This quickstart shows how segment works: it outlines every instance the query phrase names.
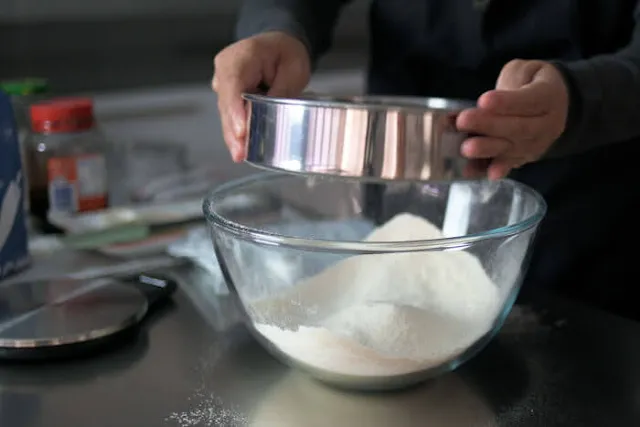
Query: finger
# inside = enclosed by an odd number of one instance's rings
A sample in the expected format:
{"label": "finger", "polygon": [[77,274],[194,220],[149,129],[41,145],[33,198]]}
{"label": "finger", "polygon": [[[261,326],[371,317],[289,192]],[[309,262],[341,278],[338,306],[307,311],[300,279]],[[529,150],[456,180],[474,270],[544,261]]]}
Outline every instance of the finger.
{"label": "finger", "polygon": [[268,96],[277,97],[288,97],[295,96],[294,92],[288,83],[288,75],[282,72],[278,72],[274,80],[267,93]]}
{"label": "finger", "polygon": [[515,59],[505,64],[500,73],[495,86],[497,90],[515,90],[531,82],[538,71],[543,67],[544,63],[540,61]]}
{"label": "finger", "polygon": [[486,177],[487,171],[491,161],[487,159],[471,159],[466,163],[462,173],[464,178],[469,179],[478,179]]}
{"label": "finger", "polygon": [[549,100],[553,98],[550,86],[544,82],[536,82],[521,87],[515,90],[492,90],[484,93],[478,100],[478,107],[502,115],[508,115],[532,117],[544,115],[548,113],[552,107]]}
{"label": "finger", "polygon": [[284,97],[294,97],[299,95],[305,88],[308,82],[298,78],[302,73],[306,73],[304,64],[299,61],[294,59],[279,64],[274,78],[270,86],[268,93],[269,96]]}
{"label": "finger", "polygon": [[508,140],[502,138],[480,137],[473,137],[464,141],[461,147],[461,151],[462,155],[468,158],[483,159],[487,159],[496,157],[506,152],[512,148],[513,144]]}
{"label": "finger", "polygon": [[244,146],[243,142],[246,135],[246,112],[244,102],[240,95],[234,96],[234,93],[219,94],[218,106],[223,130],[223,135],[226,143],[232,155],[233,161],[241,161],[244,157]]}
{"label": "finger", "polygon": [[232,129],[238,138],[244,138],[246,123],[246,115],[245,104],[241,94],[245,92],[253,92],[261,81],[268,67],[261,66],[263,61],[257,55],[255,46],[246,43],[240,47],[237,47],[231,55],[229,47],[215,57],[215,72],[214,79],[219,99],[219,108],[231,117]]}
{"label": "finger", "polygon": [[478,108],[479,109],[471,109],[461,112],[456,121],[456,126],[460,131],[470,133],[496,138],[502,138],[514,142],[531,140],[536,133],[536,130],[544,126],[544,120],[545,116],[537,117],[528,117],[506,116],[498,115],[486,110]]}
{"label": "finger", "polygon": [[234,126],[231,116],[226,112],[225,107],[220,105],[218,107],[220,115],[224,140],[234,162],[238,162],[243,160],[245,156],[244,149],[244,145],[241,139],[237,137],[233,128]]}
{"label": "finger", "polygon": [[237,138],[244,138],[246,123],[246,113],[245,104],[241,94],[251,89],[251,85],[244,83],[239,76],[231,76],[220,80],[218,92],[218,103],[220,111],[229,117],[230,123],[230,128]]}
{"label": "finger", "polygon": [[498,157],[492,161],[487,170],[487,176],[490,180],[494,180],[501,179],[507,177],[511,170],[516,169],[520,167],[527,162],[523,159],[519,158],[507,157]]}
{"label": "finger", "polygon": [[217,74],[214,74],[214,75],[211,82],[211,87],[214,92],[218,92],[219,82],[218,77],[217,79]]}

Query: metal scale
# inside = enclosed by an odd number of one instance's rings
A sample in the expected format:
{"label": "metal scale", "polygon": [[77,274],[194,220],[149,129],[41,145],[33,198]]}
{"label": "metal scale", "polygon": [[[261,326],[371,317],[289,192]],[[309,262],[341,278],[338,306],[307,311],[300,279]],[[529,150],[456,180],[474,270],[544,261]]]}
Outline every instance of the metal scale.
{"label": "metal scale", "polygon": [[0,285],[0,359],[27,360],[75,357],[115,344],[135,334],[137,327],[151,309],[163,301],[168,300],[177,287],[175,281],[159,274],[141,274],[122,278],[98,278],[86,280],[65,279],[43,280],[13,283],[9,285]]}

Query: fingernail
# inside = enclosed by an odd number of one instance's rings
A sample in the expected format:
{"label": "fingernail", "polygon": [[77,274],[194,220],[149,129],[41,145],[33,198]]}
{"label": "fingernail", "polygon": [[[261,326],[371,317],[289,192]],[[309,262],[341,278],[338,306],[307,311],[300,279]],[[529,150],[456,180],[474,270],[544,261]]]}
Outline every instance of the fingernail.
{"label": "fingernail", "polygon": [[240,118],[236,117],[235,116],[233,121],[234,123],[234,131],[237,136],[241,136],[244,131],[244,124],[243,122]]}
{"label": "fingernail", "polygon": [[454,128],[458,130],[458,131],[462,131],[464,127],[465,123],[465,116],[467,115],[466,110],[465,110],[461,112],[456,116],[454,124]]}
{"label": "fingernail", "polygon": [[237,144],[233,143],[229,148],[229,151],[233,160],[236,161],[237,156],[238,158],[238,153],[239,149]]}
{"label": "fingernail", "polygon": [[241,143],[237,142],[233,145],[232,150],[232,155],[233,161],[237,163],[242,161],[243,160],[242,155],[242,148]]}
{"label": "fingernail", "polygon": [[472,148],[472,144],[469,140],[465,140],[462,144],[460,150],[461,154],[466,157],[470,156],[470,151]]}

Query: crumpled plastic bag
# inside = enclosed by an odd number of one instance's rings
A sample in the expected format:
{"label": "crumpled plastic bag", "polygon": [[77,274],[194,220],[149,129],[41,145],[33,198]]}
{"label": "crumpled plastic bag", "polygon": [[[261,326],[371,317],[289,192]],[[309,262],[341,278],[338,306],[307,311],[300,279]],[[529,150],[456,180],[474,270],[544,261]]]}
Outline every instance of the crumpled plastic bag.
{"label": "crumpled plastic bag", "polygon": [[[364,219],[349,219],[338,221],[308,221],[302,220],[265,227],[267,231],[289,236],[312,235],[325,240],[359,241],[372,231],[374,227],[373,223]],[[191,230],[185,238],[171,244],[168,248],[168,253],[176,257],[183,257],[188,258],[197,265],[206,270],[211,276],[211,285],[215,293],[221,295],[228,294],[228,290],[216,257],[208,228],[204,226]],[[262,247],[259,254],[252,254],[251,246],[243,245],[245,253],[235,255],[242,257],[244,265],[250,268],[252,264],[258,262],[262,265],[273,266],[274,273],[281,272],[293,272],[299,266],[291,265],[285,265],[287,261],[279,254],[274,252],[272,259],[264,259],[264,251]],[[326,266],[319,266],[320,270]]]}

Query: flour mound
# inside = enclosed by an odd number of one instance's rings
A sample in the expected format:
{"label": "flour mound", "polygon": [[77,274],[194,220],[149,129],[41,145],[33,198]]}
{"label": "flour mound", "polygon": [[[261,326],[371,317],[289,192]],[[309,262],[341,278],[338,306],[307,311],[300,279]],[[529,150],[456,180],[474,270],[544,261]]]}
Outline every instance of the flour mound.
{"label": "flour mound", "polygon": [[[487,275],[478,259],[465,251],[439,251],[432,252],[360,255],[344,259],[276,297],[255,302],[249,308],[257,330],[289,357],[306,366],[336,374],[362,376],[380,376],[404,374],[434,367],[456,357],[490,330],[501,307],[500,291]],[[420,217],[403,213],[371,232],[365,240],[373,242],[420,240],[442,238],[442,232],[434,225]]]}

